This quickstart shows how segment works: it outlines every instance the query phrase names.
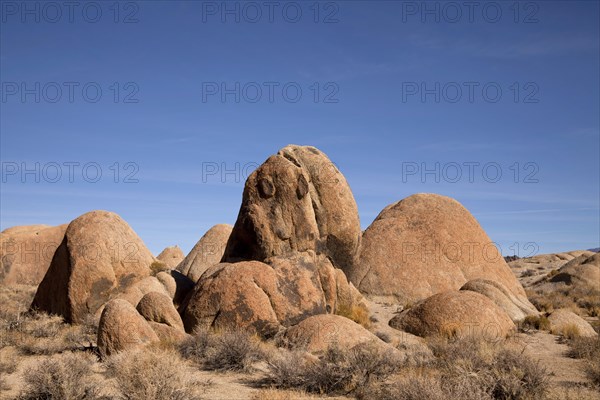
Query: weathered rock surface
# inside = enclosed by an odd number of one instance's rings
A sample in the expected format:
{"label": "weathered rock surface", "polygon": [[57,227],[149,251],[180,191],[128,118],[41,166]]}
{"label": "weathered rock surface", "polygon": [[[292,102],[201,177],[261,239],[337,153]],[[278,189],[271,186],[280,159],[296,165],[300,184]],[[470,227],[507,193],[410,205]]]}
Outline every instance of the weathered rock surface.
{"label": "weathered rock surface", "polygon": [[506,312],[514,323],[515,322],[522,321],[525,317],[539,315],[539,311],[528,302],[526,302],[509,291],[501,284],[494,281],[482,279],[475,279],[477,280],[472,280],[463,285],[460,290],[468,290],[479,293],[487,297]]}
{"label": "weathered rock surface", "polygon": [[110,299],[127,288],[150,274],[150,265],[154,260],[153,256],[130,226],[116,214],[105,211],[92,211],[77,218],[68,225],[63,240],[54,255],[48,271],[39,286],[31,308],[62,316],[68,322],[79,322],[88,314],[93,314]]}
{"label": "weathered rock surface", "polygon": [[590,324],[582,318],[570,310],[566,309],[557,309],[551,313],[548,317],[550,324],[550,331],[554,334],[565,334],[569,331],[575,329],[577,335],[585,337],[594,337],[598,335]]}
{"label": "weathered rock surface", "polygon": [[149,292],[141,299],[136,308],[139,313],[148,321],[164,324],[180,330],[183,332],[184,328],[181,318],[174,306],[172,300],[165,294],[157,292]]}
{"label": "weathered rock surface", "polygon": [[250,261],[234,263],[221,263],[209,269],[199,281],[183,309],[183,320],[187,332],[191,332],[197,326],[221,328],[239,328],[252,329],[261,335],[267,337],[272,336],[285,327],[293,325],[310,316],[318,314],[333,313],[340,306],[350,307],[344,302],[351,302],[358,305],[362,296],[350,286],[343,276],[338,274],[327,258],[310,253],[297,254],[291,258],[275,257],[267,260],[271,265],[256,261]]}
{"label": "weathered rock surface", "polygon": [[290,145],[280,150],[277,154],[270,157],[246,179],[242,203],[238,217],[228,242],[223,259],[224,263],[242,260],[264,261],[273,256],[288,256],[293,253],[311,250],[329,257],[335,266],[348,269],[354,261],[360,242],[361,231],[357,208],[353,195],[344,177],[326,155],[314,147]]}
{"label": "weathered rock surface", "polygon": [[43,279],[50,265],[53,255],[63,239],[67,224],[56,226],[39,225],[19,226],[12,227],[0,232],[0,282],[9,285],[21,284],[38,286]]}
{"label": "weathered rock surface", "polygon": [[169,269],[173,269],[184,259],[184,255],[181,249],[177,246],[172,246],[164,249],[157,257],[158,260],[166,265]]}
{"label": "weathered rock surface", "polygon": [[458,202],[448,197],[432,194],[416,194],[386,207],[363,234],[359,261],[350,269],[345,271],[349,279],[362,293],[374,298],[396,301],[402,303],[419,301],[434,294],[450,290],[457,290],[467,282],[476,279],[485,279],[500,283],[524,302],[528,302],[524,290],[507,265],[500,253],[472,215]]}
{"label": "weathered rock surface", "polygon": [[227,224],[219,224],[210,228],[195,245],[191,251],[175,269],[195,282],[197,282],[201,275],[209,268],[221,262],[227,243],[232,231],[233,227]]}
{"label": "weathered rock surface", "polygon": [[489,340],[496,340],[505,337],[515,329],[515,325],[506,313],[491,300],[483,295],[472,291],[465,290],[461,291],[449,291],[436,294],[420,302],[413,307],[392,319],[389,324],[395,328],[423,337],[435,335],[481,336]]}
{"label": "weathered rock surface", "polygon": [[102,357],[106,357],[121,351],[141,346],[160,340],[150,325],[136,310],[129,302],[121,299],[114,299],[107,303],[101,315],[98,331],[98,347]]}

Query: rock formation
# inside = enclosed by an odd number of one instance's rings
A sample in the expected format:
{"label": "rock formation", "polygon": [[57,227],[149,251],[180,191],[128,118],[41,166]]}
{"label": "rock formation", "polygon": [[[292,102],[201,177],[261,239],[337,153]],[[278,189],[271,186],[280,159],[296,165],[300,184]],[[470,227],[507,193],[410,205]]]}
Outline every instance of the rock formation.
{"label": "rock formation", "polygon": [[106,211],[92,211],[77,218],[69,224],[61,243],[54,255],[48,271],[39,286],[31,308],[62,316],[68,322],[79,322],[88,314],[93,314],[111,298],[142,279],[149,276],[151,263],[155,260],[142,241],[126,222],[117,215]]}
{"label": "rock formation", "polygon": [[175,269],[195,282],[197,282],[201,275],[209,268],[219,263],[222,258],[233,227],[227,224],[218,224],[209,229],[196,244],[191,251]]}
{"label": "rock formation", "polygon": [[50,265],[53,255],[63,239],[67,224],[56,226],[39,225],[19,226],[9,228],[0,233],[0,282],[9,285],[21,284],[38,286],[43,279]]}
{"label": "rock formation", "polygon": [[289,145],[268,159],[250,175],[245,184],[241,208],[223,257],[223,262],[233,262],[241,260],[251,260],[262,261],[275,256],[288,256],[295,253],[311,250],[329,257],[335,266],[343,269],[351,266],[358,250],[361,232],[356,203],[349,187],[344,177],[326,155],[314,147]]}
{"label": "rock formation", "polygon": [[418,303],[414,306],[391,320],[390,325],[395,328],[423,337],[435,335],[460,336],[480,336],[490,340],[498,340],[505,337],[515,329],[515,325],[504,311],[487,297],[475,292],[465,290],[461,291],[449,291],[436,294]]}
{"label": "rock formation", "polygon": [[181,249],[177,246],[172,246],[164,249],[157,257],[158,260],[166,265],[170,269],[175,269],[180,262],[184,259],[184,255]]}
{"label": "rock formation", "polygon": [[447,197],[433,194],[416,194],[386,207],[363,234],[359,260],[352,268],[345,271],[350,281],[363,293],[371,297],[403,303],[419,301],[434,294],[450,290],[457,290],[467,282],[476,279],[484,279],[500,283],[524,303],[528,302],[523,289],[492,242],[471,214],[458,202]]}

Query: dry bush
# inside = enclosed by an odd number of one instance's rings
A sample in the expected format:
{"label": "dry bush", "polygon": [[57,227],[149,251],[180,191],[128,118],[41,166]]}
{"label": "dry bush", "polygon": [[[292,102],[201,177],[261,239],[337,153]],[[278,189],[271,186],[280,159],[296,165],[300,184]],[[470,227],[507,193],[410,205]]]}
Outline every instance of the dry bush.
{"label": "dry bush", "polygon": [[36,355],[49,355],[71,350],[81,349],[96,341],[96,333],[97,327],[91,327],[85,324],[81,325],[71,325],[64,323],[61,317],[38,312],[31,312],[19,315],[16,319],[2,325],[2,331],[0,335],[0,348],[8,346],[15,346],[25,354]]}
{"label": "dry bush", "polygon": [[359,397],[359,400],[421,400],[425,399],[432,400],[445,400],[450,399],[473,400],[485,400],[490,399],[483,393],[478,393],[479,387],[469,387],[463,382],[459,385],[445,385],[442,378],[438,375],[430,375],[421,374],[416,371],[409,371],[408,373],[390,382],[375,386],[367,396]]}
{"label": "dry bush", "polygon": [[106,364],[111,377],[115,378],[116,386],[119,393],[119,398],[130,400],[163,399],[177,400],[200,399],[202,392],[211,382],[199,382],[193,378],[193,369],[181,358],[177,352],[153,347],[122,352],[107,359]]}
{"label": "dry bush", "polygon": [[574,337],[568,342],[571,349],[570,355],[577,358],[586,360],[586,371],[589,378],[595,385],[600,386],[600,336],[594,337]]}
{"label": "dry bush", "polygon": [[513,350],[503,349],[499,353],[491,366],[492,382],[492,394],[494,399],[538,399],[545,395],[549,387],[549,375],[545,369],[536,362],[520,353]]}
{"label": "dry bush", "polygon": [[549,388],[549,374],[537,363],[517,351],[504,348],[501,342],[490,342],[471,336],[462,339],[432,338],[428,342],[436,359],[424,365],[405,369],[399,378],[373,387],[368,397],[376,400],[407,399],[448,399],[459,398],[464,400],[477,399],[501,400],[536,399],[542,398]]}
{"label": "dry bush", "polygon": [[12,320],[18,317],[18,315],[25,313],[29,308],[33,300],[37,288],[36,286],[22,285],[6,285],[0,284],[0,304],[2,304],[2,308],[0,308],[0,321],[5,320]]}
{"label": "dry bush", "polygon": [[600,315],[600,292],[597,288],[582,286],[571,286],[563,284],[555,287],[551,290],[543,287],[526,290],[527,295],[532,304],[539,310],[550,312],[556,309],[563,308],[569,309],[581,316],[590,316],[592,317]]}
{"label": "dry bush", "polygon": [[252,370],[252,364],[258,361],[263,360],[266,356],[260,341],[256,336],[242,330],[217,332],[201,329],[196,331],[194,335],[183,342],[180,347],[180,352],[184,357],[193,361],[202,368],[209,370],[213,370],[248,371]]}
{"label": "dry bush", "polygon": [[375,345],[369,343],[356,346],[351,349],[341,349],[334,345],[328,349],[320,359],[312,360],[298,352],[288,351],[283,351],[276,357],[269,361],[269,367],[267,375],[267,381],[274,386],[280,388],[296,388],[315,393],[326,394],[341,393],[339,394],[358,393],[368,388],[375,382],[384,380],[399,370],[401,366],[401,360],[395,355],[390,353]]}
{"label": "dry bush", "polygon": [[526,269],[521,273],[521,277],[528,277],[533,276],[537,273],[535,271],[530,269]]}
{"label": "dry bush", "polygon": [[306,364],[309,362],[306,358],[304,353],[298,351],[279,349],[281,350],[268,361],[268,368],[267,381],[276,388],[302,388],[306,386],[306,381],[305,372],[307,368]]}
{"label": "dry bush", "polygon": [[579,328],[576,324],[572,323],[569,323],[564,325],[557,329],[552,329],[550,333],[560,335],[567,339],[571,340],[576,338],[580,336],[580,332]]}
{"label": "dry bush", "polygon": [[154,261],[150,266],[151,272],[153,276],[156,276],[158,273],[170,270],[169,266],[165,263],[161,261]]}
{"label": "dry bush", "polygon": [[520,329],[526,331],[533,329],[538,330],[550,330],[551,325],[549,320],[548,320],[547,316],[543,315],[536,316],[534,315],[528,315],[519,325]]}
{"label": "dry bush", "polygon": [[26,386],[19,399],[27,400],[42,399],[53,399],[72,400],[95,399],[99,397],[99,386],[92,376],[96,357],[86,353],[74,353],[68,352],[46,358],[34,367],[26,370],[23,377]]}
{"label": "dry bush", "polygon": [[367,329],[371,327],[371,319],[365,306],[355,304],[351,305],[341,304],[336,308],[335,314],[341,316],[345,317],[361,325]]}

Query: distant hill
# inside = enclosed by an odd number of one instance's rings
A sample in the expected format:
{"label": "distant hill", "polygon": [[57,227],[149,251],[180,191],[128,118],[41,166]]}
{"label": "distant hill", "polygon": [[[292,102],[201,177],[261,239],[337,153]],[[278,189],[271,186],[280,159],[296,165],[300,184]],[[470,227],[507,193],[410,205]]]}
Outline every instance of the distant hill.
{"label": "distant hill", "polygon": [[588,251],[596,252],[600,252],[600,248],[595,248],[591,249],[588,249]]}

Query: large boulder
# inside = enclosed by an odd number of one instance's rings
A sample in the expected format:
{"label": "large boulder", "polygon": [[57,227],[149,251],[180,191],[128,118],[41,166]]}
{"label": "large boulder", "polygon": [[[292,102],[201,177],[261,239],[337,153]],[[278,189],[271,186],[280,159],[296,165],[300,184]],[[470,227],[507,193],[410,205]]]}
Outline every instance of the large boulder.
{"label": "large boulder", "polygon": [[419,301],[434,294],[450,290],[457,290],[467,282],[474,279],[483,279],[498,282],[524,302],[528,302],[524,290],[512,273],[500,253],[472,215],[458,202],[448,197],[432,194],[416,194],[386,207],[363,234],[359,261],[345,271],[350,281],[364,294],[370,297],[406,303]]}
{"label": "large boulder", "polygon": [[50,265],[53,255],[63,239],[67,224],[56,226],[39,225],[21,226],[16,226],[5,230],[0,233],[0,282],[9,285],[20,284],[38,286],[43,279]]}
{"label": "large boulder", "polygon": [[385,348],[391,352],[395,350],[383,341],[360,325],[349,319],[338,315],[315,315],[307,318],[295,325],[287,329],[283,335],[283,341],[287,347],[298,350],[304,350],[316,355],[324,353],[328,348],[336,346],[343,349],[349,349],[361,344],[370,343]]}
{"label": "large boulder", "polygon": [[550,279],[550,282],[563,282],[567,285],[574,285],[580,287],[586,287],[600,291],[600,253],[594,253],[591,255],[587,254],[583,254],[571,260],[565,264],[559,269],[557,274]]}
{"label": "large boulder", "polygon": [[327,258],[311,253],[300,253],[291,258],[274,257],[268,260],[269,264],[256,261],[249,261],[234,263],[221,263],[209,269],[201,278],[187,300],[182,313],[186,331],[191,332],[198,326],[229,329],[240,328],[252,330],[265,337],[272,336],[285,327],[293,325],[312,315],[332,313],[342,307],[360,306],[361,296],[347,281],[343,276],[338,274]]}
{"label": "large boulder", "polygon": [[163,293],[155,292],[150,292],[141,299],[136,308],[139,313],[148,321],[164,324],[180,330],[183,332],[184,328],[180,315],[175,308],[171,299]]}
{"label": "large boulder", "polygon": [[[548,254],[541,254],[528,257],[520,258],[507,262],[512,271],[524,287],[537,286],[541,281],[545,282],[547,276],[569,263],[573,260],[580,257],[586,259],[594,255],[594,252],[585,250],[576,250],[567,252]],[[525,250],[534,250],[533,248]]]}
{"label": "large boulder", "polygon": [[344,177],[326,155],[314,147],[290,145],[282,149],[275,155],[270,157],[256,170],[248,178],[245,185],[242,202],[238,217],[228,242],[223,259],[224,263],[242,260],[264,261],[275,256],[288,256],[294,253],[311,250],[329,257],[336,267],[349,268],[353,263],[359,247],[361,231],[357,208],[353,195]]}
{"label": "large boulder", "polygon": [[170,269],[174,269],[184,258],[184,255],[181,249],[177,246],[172,246],[164,249],[157,257],[157,259]]}
{"label": "large boulder", "polygon": [[456,336],[480,336],[489,340],[496,340],[506,337],[515,329],[515,325],[507,314],[491,300],[483,295],[472,291],[449,291],[436,294],[418,303],[413,307],[390,320],[390,325],[394,328],[401,330],[423,337],[439,335]]}
{"label": "large boulder", "polygon": [[566,309],[557,309],[551,313],[548,317],[550,324],[550,331],[555,334],[564,335],[570,335],[586,337],[595,337],[597,334],[592,326],[585,320],[570,310]]}
{"label": "large boulder", "polygon": [[129,302],[121,299],[114,299],[107,303],[101,315],[98,331],[98,347],[102,357],[109,356],[118,352],[137,347],[153,342],[158,341],[158,337],[150,325],[136,310]]}
{"label": "large boulder", "polygon": [[201,275],[209,268],[219,263],[222,258],[229,238],[233,228],[230,224],[219,224],[210,228],[195,245],[191,251],[175,269],[195,282],[197,282]]}
{"label": "large boulder", "polygon": [[48,271],[39,286],[31,308],[62,316],[68,322],[81,322],[87,314],[93,314],[110,299],[150,274],[150,266],[155,259],[142,241],[126,222],[116,214],[105,211],[92,211],[77,218],[68,225],[63,240],[54,255]]}
{"label": "large boulder", "polygon": [[468,282],[459,289],[462,290],[468,290],[480,293],[490,299],[507,313],[513,322],[521,321],[528,316],[535,316],[539,315],[539,311],[528,302],[524,301],[505,288],[501,283],[489,280],[481,279],[476,279]]}

